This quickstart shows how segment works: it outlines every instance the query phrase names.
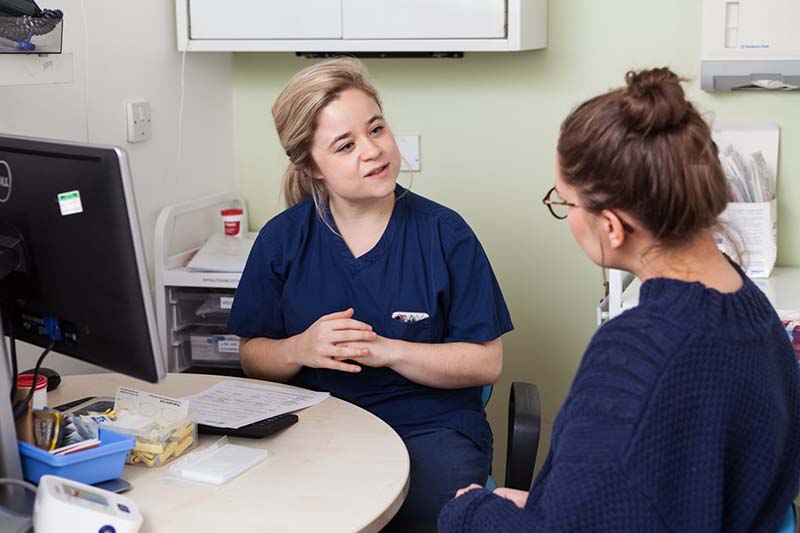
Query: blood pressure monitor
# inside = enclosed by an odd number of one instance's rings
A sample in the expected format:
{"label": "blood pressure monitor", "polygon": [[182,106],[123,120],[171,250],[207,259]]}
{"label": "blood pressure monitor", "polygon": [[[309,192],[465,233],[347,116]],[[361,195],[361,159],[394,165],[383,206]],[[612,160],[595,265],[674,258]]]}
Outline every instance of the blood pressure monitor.
{"label": "blood pressure monitor", "polygon": [[94,532],[99,533],[137,533],[142,523],[143,519],[134,502],[126,497],[88,485],[52,475],[45,475],[40,479],[33,511],[33,529],[38,533]]}

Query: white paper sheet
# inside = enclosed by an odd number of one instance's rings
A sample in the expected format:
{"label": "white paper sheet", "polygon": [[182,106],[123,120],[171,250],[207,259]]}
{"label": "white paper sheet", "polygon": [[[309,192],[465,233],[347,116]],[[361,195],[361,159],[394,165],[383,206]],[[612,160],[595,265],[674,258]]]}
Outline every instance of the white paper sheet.
{"label": "white paper sheet", "polygon": [[183,398],[190,401],[191,408],[199,412],[198,423],[222,428],[237,428],[270,417],[302,409],[316,404],[329,397],[329,393],[232,380],[225,380],[202,392]]}
{"label": "white paper sheet", "polygon": [[172,424],[187,417],[189,408],[189,403],[177,399],[120,386],[117,391],[115,399],[114,410],[119,411],[126,410],[131,413],[156,422],[160,425],[165,426]]}
{"label": "white paper sheet", "polygon": [[213,272],[243,272],[251,248],[254,243],[254,239],[247,236],[239,238],[214,233],[205,244],[198,251],[186,266],[190,270]]}

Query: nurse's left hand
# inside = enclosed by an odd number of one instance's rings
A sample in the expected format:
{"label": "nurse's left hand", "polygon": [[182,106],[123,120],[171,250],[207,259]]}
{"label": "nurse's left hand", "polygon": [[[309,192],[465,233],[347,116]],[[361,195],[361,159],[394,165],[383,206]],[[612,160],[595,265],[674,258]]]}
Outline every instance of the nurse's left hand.
{"label": "nurse's left hand", "polygon": [[370,341],[353,342],[338,344],[337,346],[345,348],[366,349],[367,353],[351,357],[335,358],[341,360],[349,359],[363,365],[376,368],[392,366],[393,359],[392,355],[395,351],[396,340],[376,335],[374,339]]}

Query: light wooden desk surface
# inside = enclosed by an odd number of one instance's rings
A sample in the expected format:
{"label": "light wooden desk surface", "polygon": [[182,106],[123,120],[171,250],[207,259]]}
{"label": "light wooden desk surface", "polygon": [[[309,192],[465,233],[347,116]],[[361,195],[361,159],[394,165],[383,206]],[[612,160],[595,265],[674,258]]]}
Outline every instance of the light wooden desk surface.
{"label": "light wooden desk surface", "polygon": [[[408,490],[409,458],[402,440],[387,424],[365,410],[335,398],[329,398],[314,406],[298,412],[299,422],[285,430],[264,439],[230,439],[233,443],[268,449],[271,455],[261,463],[222,486],[203,485],[186,481],[165,479],[169,466],[150,468],[138,465],[127,465],[122,476],[134,486],[126,495],[135,501],[144,517],[142,532],[203,532],[253,531],[332,532],[378,531],[394,516],[404,500]],[[60,387],[48,393],[48,405],[56,405],[87,396],[114,396],[119,385],[175,397],[180,397],[201,391],[228,377],[186,374],[169,374],[165,381],[155,385],[116,374],[94,374],[77,376],[65,376]],[[220,437],[201,435],[199,449]]]}

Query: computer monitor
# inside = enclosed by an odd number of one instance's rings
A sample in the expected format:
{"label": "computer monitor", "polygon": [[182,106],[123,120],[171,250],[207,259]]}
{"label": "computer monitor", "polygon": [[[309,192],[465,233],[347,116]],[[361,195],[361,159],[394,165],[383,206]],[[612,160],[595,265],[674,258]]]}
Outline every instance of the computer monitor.
{"label": "computer monitor", "polygon": [[[59,327],[61,339],[54,343],[54,351],[124,374],[155,383],[165,376],[166,368],[157,333],[127,155],[122,148],[0,135],[0,311],[6,336],[12,332],[16,339],[44,347],[52,342],[44,326],[45,319]],[[0,372],[0,425],[3,429],[0,444],[0,477],[22,478],[15,434],[7,429],[13,426],[10,401],[11,378],[3,348]]]}

